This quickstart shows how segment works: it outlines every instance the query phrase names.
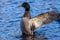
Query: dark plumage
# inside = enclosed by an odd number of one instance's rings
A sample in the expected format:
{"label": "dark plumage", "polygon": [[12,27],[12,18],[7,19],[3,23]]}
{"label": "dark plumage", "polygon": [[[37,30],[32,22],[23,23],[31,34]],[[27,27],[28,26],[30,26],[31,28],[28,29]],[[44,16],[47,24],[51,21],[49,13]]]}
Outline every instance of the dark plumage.
{"label": "dark plumage", "polygon": [[26,8],[25,9],[25,11],[30,11],[30,5],[26,2],[25,1],[22,5],[22,7]]}

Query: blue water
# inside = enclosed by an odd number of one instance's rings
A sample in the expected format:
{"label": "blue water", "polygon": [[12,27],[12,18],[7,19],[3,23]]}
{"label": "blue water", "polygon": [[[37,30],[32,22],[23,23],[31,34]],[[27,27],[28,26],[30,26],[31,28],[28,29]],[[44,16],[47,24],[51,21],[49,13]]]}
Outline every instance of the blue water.
{"label": "blue water", "polygon": [[[25,12],[23,7],[17,7],[20,5],[24,2],[28,2],[30,4],[31,8],[30,12],[32,17],[34,17],[42,13],[47,12],[53,10],[55,10],[60,13],[60,0],[26,0],[28,1],[24,0],[0,0],[0,40],[20,40],[20,38],[15,38],[15,36],[20,35],[21,35],[20,22],[22,15],[23,17],[24,12]],[[60,27],[58,22],[56,21],[54,21],[49,24],[42,26],[42,28],[37,29],[36,32],[43,36],[43,35],[47,37],[48,39],[49,40],[60,40]]]}

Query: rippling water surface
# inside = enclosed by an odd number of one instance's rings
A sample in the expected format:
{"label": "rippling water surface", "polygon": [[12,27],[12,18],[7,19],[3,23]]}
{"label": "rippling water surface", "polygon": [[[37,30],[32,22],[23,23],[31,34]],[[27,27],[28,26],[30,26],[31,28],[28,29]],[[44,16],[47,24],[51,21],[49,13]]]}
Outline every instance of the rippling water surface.
{"label": "rippling water surface", "polygon": [[[21,18],[23,15],[25,11],[24,8],[20,7],[17,7],[24,2],[25,2],[27,1],[25,0],[0,0],[0,40],[22,40],[20,39],[25,40],[24,38],[26,38],[26,40],[29,40],[27,39],[31,40],[34,39],[30,36],[28,38],[28,36],[23,38],[19,37],[17,38],[14,36],[22,34],[21,33],[20,25],[21,23],[20,22]],[[56,11],[60,12],[60,0],[27,0],[28,3],[30,4],[31,8],[30,12],[32,17],[34,17],[44,12],[50,11],[53,10],[58,10]],[[43,38],[50,40],[60,40],[60,24],[58,22],[55,21],[51,22],[51,23],[46,25],[41,28],[37,29],[37,31],[35,31],[41,35],[39,36],[34,37],[35,40],[38,39],[36,40],[45,39]],[[31,39],[31,38],[32,38],[32,39]]]}

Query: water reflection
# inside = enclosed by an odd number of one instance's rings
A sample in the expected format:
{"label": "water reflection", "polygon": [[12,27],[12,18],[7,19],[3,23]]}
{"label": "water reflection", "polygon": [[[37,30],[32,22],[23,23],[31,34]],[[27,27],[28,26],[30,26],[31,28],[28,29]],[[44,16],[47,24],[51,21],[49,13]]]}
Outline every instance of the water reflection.
{"label": "water reflection", "polygon": [[37,35],[33,36],[26,36],[22,35],[24,36],[20,37],[19,36],[20,40],[48,40],[46,37]]}

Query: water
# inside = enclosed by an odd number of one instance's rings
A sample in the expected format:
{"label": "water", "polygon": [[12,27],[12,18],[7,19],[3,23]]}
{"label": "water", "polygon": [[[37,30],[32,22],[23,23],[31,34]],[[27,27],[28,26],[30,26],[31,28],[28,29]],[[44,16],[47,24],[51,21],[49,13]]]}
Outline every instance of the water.
{"label": "water", "polygon": [[[21,34],[20,25],[20,18],[23,16],[24,12],[24,8],[20,7],[18,7],[19,5],[26,1],[26,0],[0,0],[0,40],[33,40],[31,38],[33,37],[29,36],[25,37],[21,38],[21,37],[16,38],[15,36],[17,33],[17,35]],[[27,2],[29,3],[31,7],[31,11],[30,12],[32,17],[37,16],[37,15],[47,11],[49,11],[54,10],[51,8],[52,6],[57,8],[57,12],[58,10],[60,13],[60,0],[37,0],[39,1],[35,0],[29,0],[31,1],[28,0]],[[42,39],[47,39],[48,37],[48,40],[60,40],[60,25],[59,27],[60,24],[59,24],[55,22],[54,22],[50,24],[48,24],[42,28],[38,29],[38,31],[37,32],[42,35],[43,35],[43,36],[39,36],[39,35],[33,38],[33,39],[37,40],[36,39],[38,40]],[[49,6],[49,4],[50,4],[50,5]],[[33,6],[34,6],[34,7],[33,8]],[[45,35],[46,36],[44,36],[44,35]],[[39,38],[40,38],[41,39],[39,39]]]}

